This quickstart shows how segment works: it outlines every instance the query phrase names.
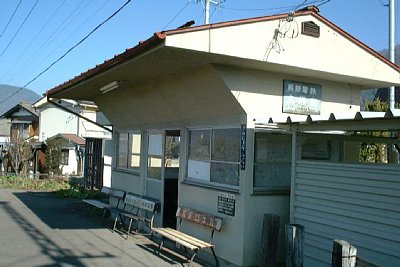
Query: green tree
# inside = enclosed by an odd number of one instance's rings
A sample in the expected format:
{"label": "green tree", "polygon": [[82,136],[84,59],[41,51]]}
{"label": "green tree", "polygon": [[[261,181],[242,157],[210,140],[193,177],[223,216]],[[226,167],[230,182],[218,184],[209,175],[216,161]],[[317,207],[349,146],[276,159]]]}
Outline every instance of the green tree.
{"label": "green tree", "polygon": [[[388,147],[387,144],[382,143],[362,142],[360,149],[359,158],[360,162],[377,163],[383,163],[387,162],[387,151]],[[366,101],[366,111],[373,111],[378,112],[387,111],[389,108],[389,102],[383,101],[379,98],[376,98],[372,101]],[[374,137],[389,137],[389,132],[367,132],[363,135]]]}
{"label": "green tree", "polygon": [[45,155],[46,161],[45,170],[48,172],[53,172],[53,173],[58,175],[62,173],[61,164],[61,158],[62,140],[59,138],[55,138],[51,139],[47,139],[46,142],[46,148]]}

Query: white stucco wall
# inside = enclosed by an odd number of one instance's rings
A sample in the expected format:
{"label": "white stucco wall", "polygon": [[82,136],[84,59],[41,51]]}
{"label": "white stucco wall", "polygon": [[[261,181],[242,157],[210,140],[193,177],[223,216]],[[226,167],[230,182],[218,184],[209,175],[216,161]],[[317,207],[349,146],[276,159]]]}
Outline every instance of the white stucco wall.
{"label": "white stucco wall", "polygon": [[74,115],[66,112],[54,106],[50,105],[46,105],[46,107],[40,109],[40,133],[39,140],[44,141],[49,138],[60,133],[77,134],[78,124],[78,118]]}
{"label": "white stucco wall", "polygon": [[[236,25],[228,27],[214,27],[210,29],[194,31],[173,33],[167,36],[166,45],[176,47],[248,59],[297,68],[299,71],[310,70],[314,71],[314,75],[324,75],[328,73],[342,76],[343,80],[349,77],[358,78],[366,80],[389,81],[396,84],[400,84],[399,72],[357,44],[327,24],[316,15],[303,15],[294,17],[293,21],[289,22],[285,19],[264,21]],[[312,21],[320,27],[320,37],[316,38],[301,34],[301,24],[305,21]],[[275,30],[281,32],[274,40]]]}
{"label": "white stucco wall", "polygon": [[322,88],[321,115],[328,115],[331,113],[338,113],[355,112],[360,110],[360,92],[361,86],[353,84],[335,82],[292,75],[246,69],[235,68],[231,67],[216,66],[217,71],[226,84],[232,91],[232,93],[246,112],[250,119],[259,119],[268,120],[269,117],[281,117],[285,115],[287,116],[291,114],[282,112],[283,98],[283,80],[291,80],[306,83],[320,84]]}

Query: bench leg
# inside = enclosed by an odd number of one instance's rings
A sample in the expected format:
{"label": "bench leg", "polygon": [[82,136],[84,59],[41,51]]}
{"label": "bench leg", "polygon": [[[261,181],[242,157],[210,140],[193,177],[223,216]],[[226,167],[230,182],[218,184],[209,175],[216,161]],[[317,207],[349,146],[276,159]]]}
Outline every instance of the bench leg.
{"label": "bench leg", "polygon": [[115,230],[118,219],[118,216],[115,217],[113,228],[112,231],[113,233]]}
{"label": "bench leg", "polygon": [[130,231],[133,219],[130,219],[129,225],[128,228],[127,235],[126,239],[128,239],[130,234]]}
{"label": "bench leg", "polygon": [[190,267],[190,266],[194,259],[198,251],[199,250],[194,250],[194,253],[192,255],[188,264],[188,267]]}
{"label": "bench leg", "polygon": [[164,236],[163,238],[162,236],[161,241],[159,245],[158,251],[158,255],[160,255],[162,247],[163,247],[164,240]]}
{"label": "bench leg", "polygon": [[105,209],[103,209],[102,222],[106,221],[105,220],[107,210]]}
{"label": "bench leg", "polygon": [[216,265],[218,267],[219,265],[219,263],[215,252],[213,247],[211,247],[212,252],[215,259]]}

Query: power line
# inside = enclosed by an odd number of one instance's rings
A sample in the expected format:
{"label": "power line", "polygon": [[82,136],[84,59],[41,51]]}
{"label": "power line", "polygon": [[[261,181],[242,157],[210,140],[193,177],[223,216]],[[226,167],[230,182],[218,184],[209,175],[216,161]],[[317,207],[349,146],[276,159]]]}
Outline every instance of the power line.
{"label": "power line", "polygon": [[25,54],[27,51],[36,40],[43,31],[53,19],[58,12],[65,3],[66,1],[67,0],[63,0],[53,13],[45,23],[36,35],[26,47],[22,53],[20,53],[19,57],[14,61],[12,66],[9,67],[8,71],[4,73],[0,79],[2,79],[10,73],[10,72],[14,67],[21,59]]}
{"label": "power line", "polygon": [[23,0],[20,0],[18,3],[18,4],[9,20],[5,27],[0,35],[0,39],[1,38],[7,29],[9,25],[17,11],[22,1]]}
{"label": "power line", "polygon": [[65,52],[65,53],[52,63],[45,69],[28,82],[23,86],[19,88],[19,89],[9,96],[1,101],[0,100],[0,104],[4,103],[5,101],[9,99],[13,96],[17,94],[23,89],[36,80],[50,69],[72,51],[81,44],[90,36],[106,23],[115,16],[129,4],[132,0],[127,0],[121,7],[105,20],[102,22],[97,26],[82,39],[77,43]]}
{"label": "power line", "polygon": [[[73,35],[76,35],[77,32],[91,19],[103,8],[110,2],[106,1],[100,6],[89,16],[81,23],[76,28],[72,29],[71,33],[58,43],[44,58],[52,58],[53,54],[57,54],[55,53],[62,50],[61,45],[63,44],[67,44]],[[82,13],[83,9],[87,8],[88,4],[82,8],[78,14]],[[25,76],[30,76],[30,74],[35,72],[36,71],[31,71]],[[45,60],[42,60],[41,65],[41,66],[45,64]],[[25,69],[29,70],[32,68],[27,68]],[[39,67],[36,69],[40,69],[40,65]],[[62,29],[65,30],[65,29],[66,28]]]}
{"label": "power line", "polygon": [[[73,15],[73,14],[77,12],[82,5],[84,1],[80,0],[82,1],[75,7],[73,11],[68,14],[68,15],[57,28],[52,31],[49,38],[43,42],[41,44],[35,51],[33,54],[32,52],[29,58],[28,58],[22,66],[30,64],[33,61],[37,58],[39,58],[39,54],[43,51],[45,51],[44,47],[45,48],[52,44],[57,37],[65,28],[65,26],[64,26],[67,22]],[[15,73],[19,73],[19,71],[22,67],[21,68]],[[72,22],[70,21],[68,25]]]}
{"label": "power line", "polygon": [[4,54],[8,49],[11,44],[14,40],[24,25],[35,8],[38,3],[39,0],[36,0],[35,4],[34,5],[31,9],[28,14],[25,18],[23,22],[13,36],[5,48],[0,55],[0,57],[4,55]]}
{"label": "power line", "polygon": [[164,30],[179,16],[187,7],[191,2],[192,1],[188,1],[174,17],[161,29]]}
{"label": "power line", "polygon": [[[51,37],[47,39],[48,43],[44,42],[28,60],[30,63],[40,57],[35,56],[42,52],[48,52],[47,55],[43,55],[42,58],[50,58],[57,50],[61,48],[62,44],[66,44],[63,42],[59,42],[49,53],[49,49],[41,49],[44,47],[48,47],[52,44],[57,40],[58,36],[64,36],[63,32],[71,25],[88,6],[92,0],[88,1],[81,0],[80,4],[78,4],[75,8],[62,23],[58,27],[50,36]],[[33,68],[25,68],[25,76],[29,76],[36,71],[34,71]],[[36,65],[38,69],[42,68],[43,64],[40,64],[46,60],[42,60],[42,62],[38,62]],[[19,71],[15,72],[19,74]],[[13,78],[16,76],[14,74]]]}
{"label": "power line", "polygon": [[296,10],[305,5],[305,4],[310,5],[319,3],[324,2],[324,3],[320,4],[321,5],[325,3],[331,1],[329,0],[326,1],[322,0],[317,0],[311,1],[307,3],[307,0],[305,2],[304,0],[301,4],[297,5],[283,6],[279,7],[261,8],[239,8],[229,7],[223,6],[222,8],[227,10],[240,11],[250,11],[248,12],[257,11],[266,11],[285,10]]}

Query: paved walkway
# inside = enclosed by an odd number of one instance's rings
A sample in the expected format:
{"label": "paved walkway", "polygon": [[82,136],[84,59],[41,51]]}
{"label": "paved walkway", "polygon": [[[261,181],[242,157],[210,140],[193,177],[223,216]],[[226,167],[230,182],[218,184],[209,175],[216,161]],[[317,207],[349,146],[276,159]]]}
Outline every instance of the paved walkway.
{"label": "paved walkway", "polygon": [[[0,266],[85,266],[183,266],[185,259],[174,253],[165,252],[159,256],[153,251],[158,247],[147,238],[139,235],[133,235],[127,240],[119,234],[110,232],[110,221],[101,223],[101,217],[92,214],[88,214],[87,209],[79,200],[63,199],[56,198],[52,193],[42,192],[18,191],[4,190],[0,189]],[[193,266],[202,266],[197,264]]]}

